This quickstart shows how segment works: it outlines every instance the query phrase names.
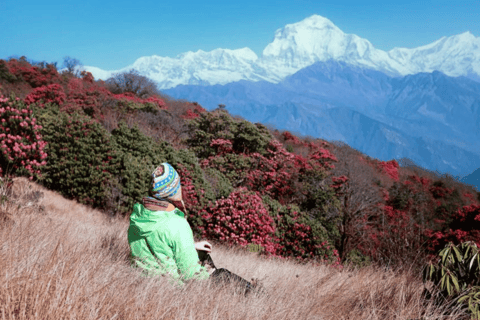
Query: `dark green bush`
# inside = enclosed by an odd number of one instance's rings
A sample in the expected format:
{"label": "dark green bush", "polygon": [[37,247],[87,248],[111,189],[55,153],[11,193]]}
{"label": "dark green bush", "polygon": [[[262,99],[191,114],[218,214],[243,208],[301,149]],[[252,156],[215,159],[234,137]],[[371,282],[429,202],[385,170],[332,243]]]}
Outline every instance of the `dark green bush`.
{"label": "dark green bush", "polygon": [[216,199],[223,198],[227,198],[233,190],[231,182],[227,179],[223,173],[218,170],[214,168],[206,168],[204,170],[206,179],[211,186],[213,192]]}
{"label": "dark green bush", "polygon": [[46,105],[44,109],[36,109],[38,120],[42,127],[42,135],[47,143],[46,152],[49,154],[47,164],[44,169],[45,175],[43,182],[46,187],[58,191],[64,196],[75,199],[82,203],[91,205],[95,207],[105,207],[108,186],[118,171],[118,155],[113,146],[110,135],[103,127],[88,116],[77,114],[68,114],[61,112],[57,105]]}
{"label": "dark green bush", "polygon": [[270,215],[274,218],[275,226],[275,234],[278,250],[277,254],[286,257],[293,257],[308,260],[314,259],[327,261],[337,266],[340,262],[338,252],[331,243],[328,232],[319,220],[314,219],[305,213],[300,211],[300,208],[294,205],[285,206],[268,196],[264,196],[262,199]]}
{"label": "dark green bush", "polygon": [[218,139],[223,139],[231,141],[234,152],[248,154],[256,152],[262,154],[266,154],[266,148],[269,142],[273,138],[265,126],[259,124],[257,125],[242,119],[235,119],[230,116],[226,110],[219,110],[209,113],[203,113],[197,118],[190,122],[189,127],[191,135],[187,142],[192,150],[201,158],[206,158],[217,154],[215,148],[210,145],[212,141]]}

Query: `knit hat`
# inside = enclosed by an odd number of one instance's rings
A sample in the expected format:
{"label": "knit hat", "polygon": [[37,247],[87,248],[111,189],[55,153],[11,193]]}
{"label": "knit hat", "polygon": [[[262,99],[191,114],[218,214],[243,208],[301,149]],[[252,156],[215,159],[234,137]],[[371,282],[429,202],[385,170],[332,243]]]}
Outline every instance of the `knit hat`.
{"label": "knit hat", "polygon": [[161,164],[153,171],[152,176],[152,196],[159,200],[165,200],[177,196],[179,193],[181,196],[181,189],[180,178],[177,172],[170,164],[165,162]]}

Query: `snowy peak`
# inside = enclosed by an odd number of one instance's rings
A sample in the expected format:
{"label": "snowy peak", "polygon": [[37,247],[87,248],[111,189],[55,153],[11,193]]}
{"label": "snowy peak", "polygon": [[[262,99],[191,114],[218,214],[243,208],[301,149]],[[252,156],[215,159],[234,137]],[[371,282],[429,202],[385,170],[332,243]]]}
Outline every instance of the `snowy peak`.
{"label": "snowy peak", "polygon": [[195,84],[200,85],[219,84],[223,84],[244,79],[253,81],[264,80],[273,80],[264,78],[266,71],[262,75],[262,70],[256,74],[253,69],[255,68],[258,57],[251,49],[247,48],[233,50],[227,49],[217,49],[207,52],[200,50],[196,52],[191,51],[180,54],[174,58],[154,56],[138,58],[130,68],[137,69],[140,73],[158,82],[160,88],[167,88],[174,87],[180,84]]}
{"label": "snowy peak", "polygon": [[195,52],[190,51],[185,53],[179,54],[176,58],[180,60],[194,60],[204,59],[212,61],[214,60],[216,61],[243,60],[254,61],[258,59],[257,55],[249,48],[243,48],[241,49],[232,50],[228,49],[216,49],[209,52],[206,52],[202,50]]}
{"label": "snowy peak", "polygon": [[480,37],[475,37],[471,32],[466,32],[461,34],[448,37],[443,37],[433,43],[413,49],[401,48],[395,48],[387,52],[389,56],[403,66],[405,70],[402,74],[412,74],[422,72],[431,72],[437,70],[454,77],[463,75],[465,76],[475,74],[480,75]]}
{"label": "snowy peak", "polygon": [[134,69],[156,81],[161,89],[171,88],[181,84],[204,85],[224,84],[241,80],[256,81],[262,80],[277,83],[298,71],[317,62],[332,60],[344,62],[358,67],[371,69],[382,72],[390,76],[401,76],[423,72],[441,71],[449,76],[467,76],[478,81],[480,77],[480,39],[469,32],[442,38],[430,44],[416,48],[395,48],[387,52],[375,48],[369,41],[354,34],[346,34],[327,18],[315,14],[297,23],[289,24],[277,30],[272,42],[265,47],[260,58],[249,48],[234,49],[217,49],[207,52],[201,50],[182,53],[173,58],[154,56],[140,58],[132,65],[118,71],[106,71],[93,67],[84,67],[98,79],[104,79],[113,73]]}
{"label": "snowy peak", "polygon": [[276,31],[274,40],[264,49],[262,58],[267,62],[286,66],[297,69],[305,67],[317,61],[325,61],[331,59],[346,61],[353,59],[361,59],[370,51],[375,50],[370,42],[355,35],[350,35],[346,34],[342,31],[329,20],[318,15],[314,15],[297,23],[287,25],[283,28]]}

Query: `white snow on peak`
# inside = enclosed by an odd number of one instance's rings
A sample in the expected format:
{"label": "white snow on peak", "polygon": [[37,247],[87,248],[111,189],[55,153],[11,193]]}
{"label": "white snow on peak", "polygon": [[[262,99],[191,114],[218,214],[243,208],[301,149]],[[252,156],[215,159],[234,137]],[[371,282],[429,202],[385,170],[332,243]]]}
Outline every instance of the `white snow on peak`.
{"label": "white snow on peak", "polygon": [[[390,75],[404,75],[437,70],[451,76],[466,75],[480,77],[480,38],[469,32],[442,38],[430,44],[413,49],[395,48],[387,52],[375,48],[369,41],[354,34],[346,34],[328,19],[319,15],[313,15],[299,22],[288,25],[275,31],[274,40],[265,47],[260,58],[250,48],[232,49],[217,49],[207,52],[201,50],[182,53],[173,58],[169,57],[151,56],[138,58],[132,65],[117,71],[118,72],[135,69],[140,73],[158,82],[160,89],[172,88],[180,84],[208,85],[221,84],[242,80],[278,82],[301,69],[318,61],[337,60],[361,67],[365,67],[384,72]],[[95,78],[105,79],[112,75],[114,71],[106,71],[93,67],[85,67],[86,71],[91,71]]]}
{"label": "white snow on peak", "polygon": [[480,75],[480,37],[476,37],[469,31],[464,33],[448,37],[443,37],[433,43],[413,49],[399,48],[395,48],[389,51],[388,55],[403,66],[406,71],[401,74],[412,74],[422,72],[431,72],[437,70],[442,72],[450,76],[457,76],[473,74]]}
{"label": "white snow on peak", "polygon": [[289,74],[314,63],[318,61],[326,61],[332,59],[346,62],[351,64],[375,69],[383,71],[389,74],[399,75],[398,67],[400,67],[397,63],[390,58],[386,52],[377,49],[367,40],[353,34],[346,34],[336,26],[329,20],[318,15],[314,15],[297,23],[287,25],[283,28],[277,30],[273,41],[264,49],[262,59],[265,64],[275,66],[275,70],[281,73],[282,67]]}

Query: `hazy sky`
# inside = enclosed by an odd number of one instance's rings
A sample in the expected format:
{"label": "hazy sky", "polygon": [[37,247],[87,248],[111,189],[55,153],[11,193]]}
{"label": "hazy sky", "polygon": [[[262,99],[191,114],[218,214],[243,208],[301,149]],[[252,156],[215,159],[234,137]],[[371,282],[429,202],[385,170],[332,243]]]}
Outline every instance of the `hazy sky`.
{"label": "hazy sky", "polygon": [[131,1],[118,0],[114,1],[88,0],[76,1],[22,0],[0,0],[0,59],[23,55],[34,61],[61,62],[66,55],[79,59],[83,64],[109,70],[117,69],[130,65],[139,57],[153,55],[173,57],[182,52],[202,50],[209,51],[218,48],[235,49],[249,47],[260,56],[265,46],[272,41],[275,31],[287,24],[297,22],[316,13],[329,19],[346,33],[353,33],[370,41],[376,48],[387,50],[397,47],[411,48],[430,43],[442,37],[470,31],[476,36],[480,36],[480,0],[459,0],[401,1],[394,3],[390,1],[297,0],[293,1],[276,0],[272,1],[251,0],[243,1],[218,0],[186,1],[181,0]]}

